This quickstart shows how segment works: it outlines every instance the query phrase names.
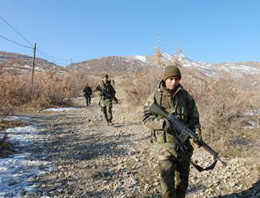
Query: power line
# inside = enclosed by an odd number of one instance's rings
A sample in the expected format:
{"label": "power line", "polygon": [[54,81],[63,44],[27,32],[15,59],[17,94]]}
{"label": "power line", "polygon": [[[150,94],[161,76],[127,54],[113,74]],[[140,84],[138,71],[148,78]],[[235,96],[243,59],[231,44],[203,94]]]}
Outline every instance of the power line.
{"label": "power line", "polygon": [[[10,42],[20,46],[23,47],[31,49],[35,49],[32,47],[26,46],[17,42],[12,40],[5,37],[0,34],[0,37]],[[47,59],[50,59],[42,53],[41,52],[40,50],[37,50],[39,53]]]}
{"label": "power line", "polygon": [[[20,33],[19,34],[18,30],[15,29],[17,28],[15,28],[2,17],[0,15],[0,19],[1,19],[19,35],[28,43],[32,46],[34,45]],[[50,55],[42,50],[38,48],[37,51],[39,53],[44,57],[47,59],[55,59],[61,61],[65,61],[65,59],[63,59],[57,58],[51,55]],[[33,49],[33,47],[29,47],[21,44],[5,37],[0,35],[0,37],[1,37],[15,44],[25,47],[32,49]]]}
{"label": "power line", "polygon": [[[37,52],[47,59],[51,59],[49,58],[42,53],[40,53],[42,52],[38,50],[40,49],[36,49]],[[56,64],[54,60],[53,62]]]}
{"label": "power line", "polygon": [[38,49],[36,49],[37,52],[47,59],[52,60],[53,60],[52,63],[53,61],[56,65],[58,63],[62,64],[67,60],[63,59],[56,58],[50,55],[42,50]]}
{"label": "power line", "polygon": [[0,36],[0,37],[6,40],[15,44],[26,48],[33,49],[33,47],[26,46],[17,42],[7,38],[1,35]]}
{"label": "power line", "polygon": [[65,59],[58,58],[51,55],[41,49],[38,48],[37,51],[41,54],[46,54],[44,55],[51,57],[49,58],[55,59],[59,61],[64,61]]}
{"label": "power line", "polygon": [[[31,49],[35,49],[32,47],[26,46],[17,42],[12,40],[5,37],[0,34],[0,37],[6,40],[19,46]],[[39,53],[44,57],[47,59],[51,59],[50,58],[46,56],[42,53],[41,52],[39,49],[37,49],[38,53]]]}
{"label": "power line", "polygon": [[19,35],[28,43],[32,46],[34,45],[20,33],[9,23],[2,17],[0,16],[1,19],[10,27]]}

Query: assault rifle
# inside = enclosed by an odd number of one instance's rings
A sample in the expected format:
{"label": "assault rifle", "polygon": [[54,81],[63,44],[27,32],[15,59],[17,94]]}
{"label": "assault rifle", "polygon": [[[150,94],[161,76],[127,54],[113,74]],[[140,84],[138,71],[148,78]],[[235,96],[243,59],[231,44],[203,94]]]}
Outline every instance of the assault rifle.
{"label": "assault rifle", "polygon": [[[199,172],[207,170],[210,170],[214,168],[217,162],[217,160],[221,162],[222,164],[226,166],[226,163],[219,158],[217,152],[213,150],[210,146],[203,141],[199,139],[198,135],[191,130],[180,121],[174,114],[170,114],[161,109],[159,106],[154,103],[149,107],[148,111],[155,114],[159,115],[165,118],[166,118],[166,123],[169,127],[171,134],[174,135],[177,144],[181,151],[184,155],[185,157],[186,150],[184,144],[186,140],[190,138],[197,144],[202,147],[212,155],[214,159],[214,162],[209,166],[205,168],[202,167],[195,163],[191,161],[192,164]],[[176,132],[173,131],[173,127],[174,128]]]}
{"label": "assault rifle", "polygon": [[104,96],[113,100],[118,104],[118,99],[113,95],[107,92],[106,90],[99,87],[99,89],[98,90],[102,92],[104,95]]}

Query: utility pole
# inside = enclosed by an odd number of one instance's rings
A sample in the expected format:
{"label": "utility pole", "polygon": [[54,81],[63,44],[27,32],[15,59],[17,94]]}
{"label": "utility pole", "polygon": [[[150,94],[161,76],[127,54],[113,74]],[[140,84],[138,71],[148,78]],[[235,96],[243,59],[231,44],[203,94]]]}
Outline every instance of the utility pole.
{"label": "utility pole", "polygon": [[34,77],[34,73],[35,63],[36,49],[36,42],[34,45],[34,51],[33,60],[32,71],[32,75],[31,82],[33,88]]}

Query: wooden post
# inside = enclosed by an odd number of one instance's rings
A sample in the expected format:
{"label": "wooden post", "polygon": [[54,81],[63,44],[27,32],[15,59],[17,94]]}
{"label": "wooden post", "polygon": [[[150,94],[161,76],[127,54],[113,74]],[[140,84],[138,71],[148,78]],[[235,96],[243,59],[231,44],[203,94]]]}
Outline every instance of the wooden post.
{"label": "wooden post", "polygon": [[31,82],[33,88],[34,74],[35,63],[36,49],[36,42],[34,45],[34,51],[33,60],[32,71],[32,75]]}

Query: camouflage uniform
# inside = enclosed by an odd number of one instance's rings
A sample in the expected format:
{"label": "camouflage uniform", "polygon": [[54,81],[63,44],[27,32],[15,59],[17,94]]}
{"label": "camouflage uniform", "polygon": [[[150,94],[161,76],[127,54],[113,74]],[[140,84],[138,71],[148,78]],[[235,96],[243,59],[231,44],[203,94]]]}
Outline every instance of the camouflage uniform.
{"label": "camouflage uniform", "polygon": [[190,94],[179,84],[173,91],[168,91],[165,86],[164,81],[161,82],[154,92],[148,99],[145,105],[144,110],[143,124],[152,130],[152,140],[156,156],[158,157],[160,173],[160,180],[162,192],[162,196],[166,198],[184,198],[187,190],[191,156],[192,156],[193,148],[188,139],[185,145],[187,152],[186,157],[183,157],[182,153],[178,149],[174,140],[174,136],[166,132],[165,127],[165,120],[161,117],[151,113],[147,109],[154,103],[158,105],[163,109],[169,113],[175,114],[178,118],[192,130],[195,131],[201,138],[199,119],[199,114],[194,100]]}
{"label": "camouflage uniform", "polygon": [[106,91],[109,94],[113,96],[115,96],[116,91],[115,90],[111,84],[112,83],[107,82],[106,84],[103,80],[97,87],[96,90],[99,91],[100,96],[99,105],[101,107],[101,111],[102,111],[108,124],[111,124],[112,122],[113,117],[112,112],[112,99],[108,97],[103,93],[100,90],[102,89]]}
{"label": "camouflage uniform", "polygon": [[92,91],[91,87],[87,85],[84,89],[83,91],[84,93],[84,98],[85,96],[87,106],[91,104],[91,99]]}

